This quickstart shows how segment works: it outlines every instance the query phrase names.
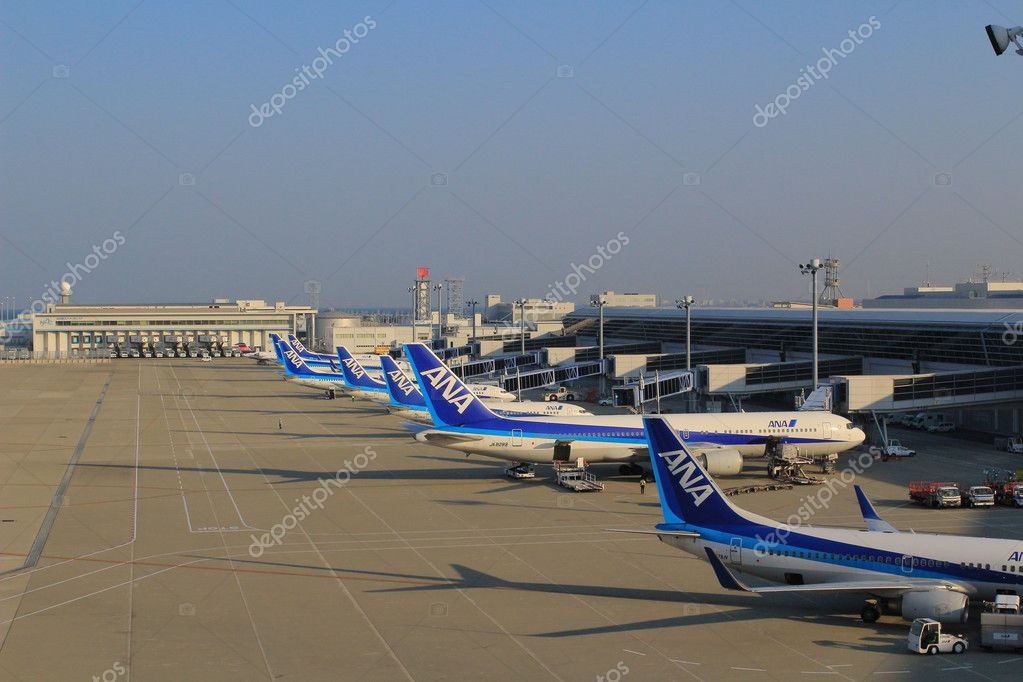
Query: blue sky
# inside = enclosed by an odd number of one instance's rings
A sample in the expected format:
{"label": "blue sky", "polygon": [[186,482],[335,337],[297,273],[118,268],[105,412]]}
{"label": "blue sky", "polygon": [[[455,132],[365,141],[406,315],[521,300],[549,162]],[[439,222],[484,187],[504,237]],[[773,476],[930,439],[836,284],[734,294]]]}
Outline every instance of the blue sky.
{"label": "blue sky", "polygon": [[[1011,53],[995,58],[984,34],[985,23],[1023,24],[1021,2],[956,2],[529,2],[166,2],[133,0],[95,5],[6,2],[0,8],[4,77],[0,85],[0,151],[3,171],[0,237],[0,296],[29,301],[118,230],[125,242],[76,284],[75,301],[205,301],[215,296],[305,300],[304,281],[321,279],[323,306],[401,306],[417,264],[441,276],[465,276],[467,295],[541,296],[622,230],[630,243],[580,286],[578,300],[604,289],[747,299],[800,297],[807,289],[795,265],[810,256],[832,254],[844,260],[843,287],[849,296],[898,291],[925,278],[946,283],[970,275],[981,262],[1023,278],[1020,180],[1023,59]],[[259,126],[250,126],[249,115],[368,16],[375,26]],[[880,25],[761,128],[753,115],[872,17]]]}

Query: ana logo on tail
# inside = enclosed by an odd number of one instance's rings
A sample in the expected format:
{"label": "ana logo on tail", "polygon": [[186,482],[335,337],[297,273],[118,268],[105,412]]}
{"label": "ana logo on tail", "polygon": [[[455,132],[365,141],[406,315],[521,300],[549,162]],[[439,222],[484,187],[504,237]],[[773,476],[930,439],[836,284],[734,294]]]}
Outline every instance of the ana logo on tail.
{"label": "ana logo on tail", "polygon": [[713,493],[713,488],[702,473],[697,471],[696,464],[686,451],[672,451],[674,452],[661,453],[660,457],[665,461],[672,475],[679,476],[679,485],[692,499],[694,505],[698,507]]}
{"label": "ana logo on tail", "polygon": [[304,360],[291,348],[287,348],[284,352],[285,356],[298,368],[304,368],[305,366]]}
{"label": "ana logo on tail", "polygon": [[412,381],[408,379],[400,369],[396,369],[388,372],[388,375],[395,384],[397,389],[407,396],[414,392],[416,388]]}
{"label": "ana logo on tail", "polygon": [[474,398],[472,393],[460,386],[456,377],[442,366],[420,372],[423,378],[429,381],[432,387],[441,393],[444,400],[453,406],[460,415],[471,405]]}
{"label": "ana logo on tail", "polygon": [[357,379],[362,379],[366,374],[366,373],[356,360],[350,357],[342,359],[345,365]]}

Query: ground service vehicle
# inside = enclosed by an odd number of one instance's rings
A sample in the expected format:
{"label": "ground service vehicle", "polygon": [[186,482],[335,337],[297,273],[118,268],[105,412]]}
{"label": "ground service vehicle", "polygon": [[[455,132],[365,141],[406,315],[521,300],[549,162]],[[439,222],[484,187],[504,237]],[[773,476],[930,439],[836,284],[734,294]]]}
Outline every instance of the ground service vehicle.
{"label": "ground service vehicle", "polygon": [[994,469],[985,470],[986,483],[994,491],[995,503],[1010,506],[1023,507],[1023,481],[1017,480],[1017,472]]}
{"label": "ground service vehicle", "polygon": [[947,482],[920,481],[909,483],[909,495],[912,500],[933,508],[941,508],[960,507],[962,503],[962,494],[956,483]]}
{"label": "ground service vehicle", "polygon": [[1020,596],[1000,594],[995,596],[995,602],[984,602],[984,611],[981,615],[981,648],[988,651],[996,649],[1018,649],[1023,648],[1023,615],[1020,615]]}
{"label": "ground service vehicle", "polygon": [[971,507],[989,507],[994,505],[994,492],[989,486],[972,486],[962,493],[962,502],[964,506]]}
{"label": "ground service vehicle", "polygon": [[543,401],[555,401],[562,400],[575,401],[575,395],[563,386],[559,386],[556,390],[543,393]]}
{"label": "ground service vehicle", "polygon": [[907,639],[907,648],[915,653],[935,655],[939,653],[948,653],[963,654],[969,646],[966,638],[960,635],[955,635],[942,632],[941,623],[929,618],[916,618],[912,624]]}
{"label": "ground service vehicle", "polygon": [[881,449],[882,454],[888,457],[910,457],[915,456],[916,451],[903,446],[898,439],[889,439],[887,443]]}
{"label": "ground service vehicle", "polygon": [[1023,439],[1019,436],[1012,436],[1008,437],[1001,437],[995,438],[994,445],[996,449],[1006,451],[1013,454],[1023,454]]}
{"label": "ground service vehicle", "polygon": [[947,433],[955,430],[955,424],[950,421],[939,421],[931,424],[926,427],[926,430],[931,433]]}

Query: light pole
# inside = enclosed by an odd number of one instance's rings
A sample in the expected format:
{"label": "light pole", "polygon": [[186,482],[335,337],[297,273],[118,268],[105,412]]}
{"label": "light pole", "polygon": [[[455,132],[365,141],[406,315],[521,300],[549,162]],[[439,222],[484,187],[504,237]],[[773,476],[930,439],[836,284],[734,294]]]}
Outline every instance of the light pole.
{"label": "light pole", "polygon": [[822,261],[818,258],[812,258],[808,263],[799,265],[800,272],[805,275],[809,274],[811,278],[812,322],[812,390],[815,390],[818,384],[818,311],[817,288],[817,273],[822,267]]}
{"label": "light pole", "polygon": [[476,307],[479,302],[473,299],[466,302],[466,306],[471,307],[472,313],[472,337],[475,338],[476,336]]}
{"label": "light pole", "polygon": [[687,295],[675,301],[677,308],[685,310],[686,314],[686,369],[691,371],[691,308],[695,301],[694,297]]}
{"label": "light pole", "polygon": [[524,310],[526,302],[526,299],[518,299],[513,303],[518,306],[520,310],[520,320],[521,354],[524,355],[526,351],[525,346],[525,319]]}
{"label": "light pole", "polygon": [[438,341],[442,335],[442,325],[441,302],[441,297],[442,285],[439,283],[434,286],[437,297],[437,315],[438,317],[437,334]]}
{"label": "light pole", "polygon": [[598,344],[599,351],[600,373],[599,378],[600,384],[600,397],[604,397],[605,393],[604,349],[604,308],[606,304],[606,299],[599,295],[593,295],[591,298],[591,305],[597,306],[599,311]]}
{"label": "light pole", "polygon": [[417,286],[408,286],[408,292],[412,295],[413,303],[411,315],[412,335],[412,343],[417,343],[416,328],[417,309],[418,303]]}

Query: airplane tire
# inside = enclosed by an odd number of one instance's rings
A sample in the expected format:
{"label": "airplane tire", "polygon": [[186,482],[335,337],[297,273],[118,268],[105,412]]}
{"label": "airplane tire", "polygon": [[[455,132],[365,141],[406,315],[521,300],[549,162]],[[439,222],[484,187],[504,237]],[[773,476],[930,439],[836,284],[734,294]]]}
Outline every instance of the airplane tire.
{"label": "airplane tire", "polygon": [[863,608],[860,615],[863,622],[868,623],[873,623],[879,620],[881,614],[878,608],[871,604],[867,604]]}

